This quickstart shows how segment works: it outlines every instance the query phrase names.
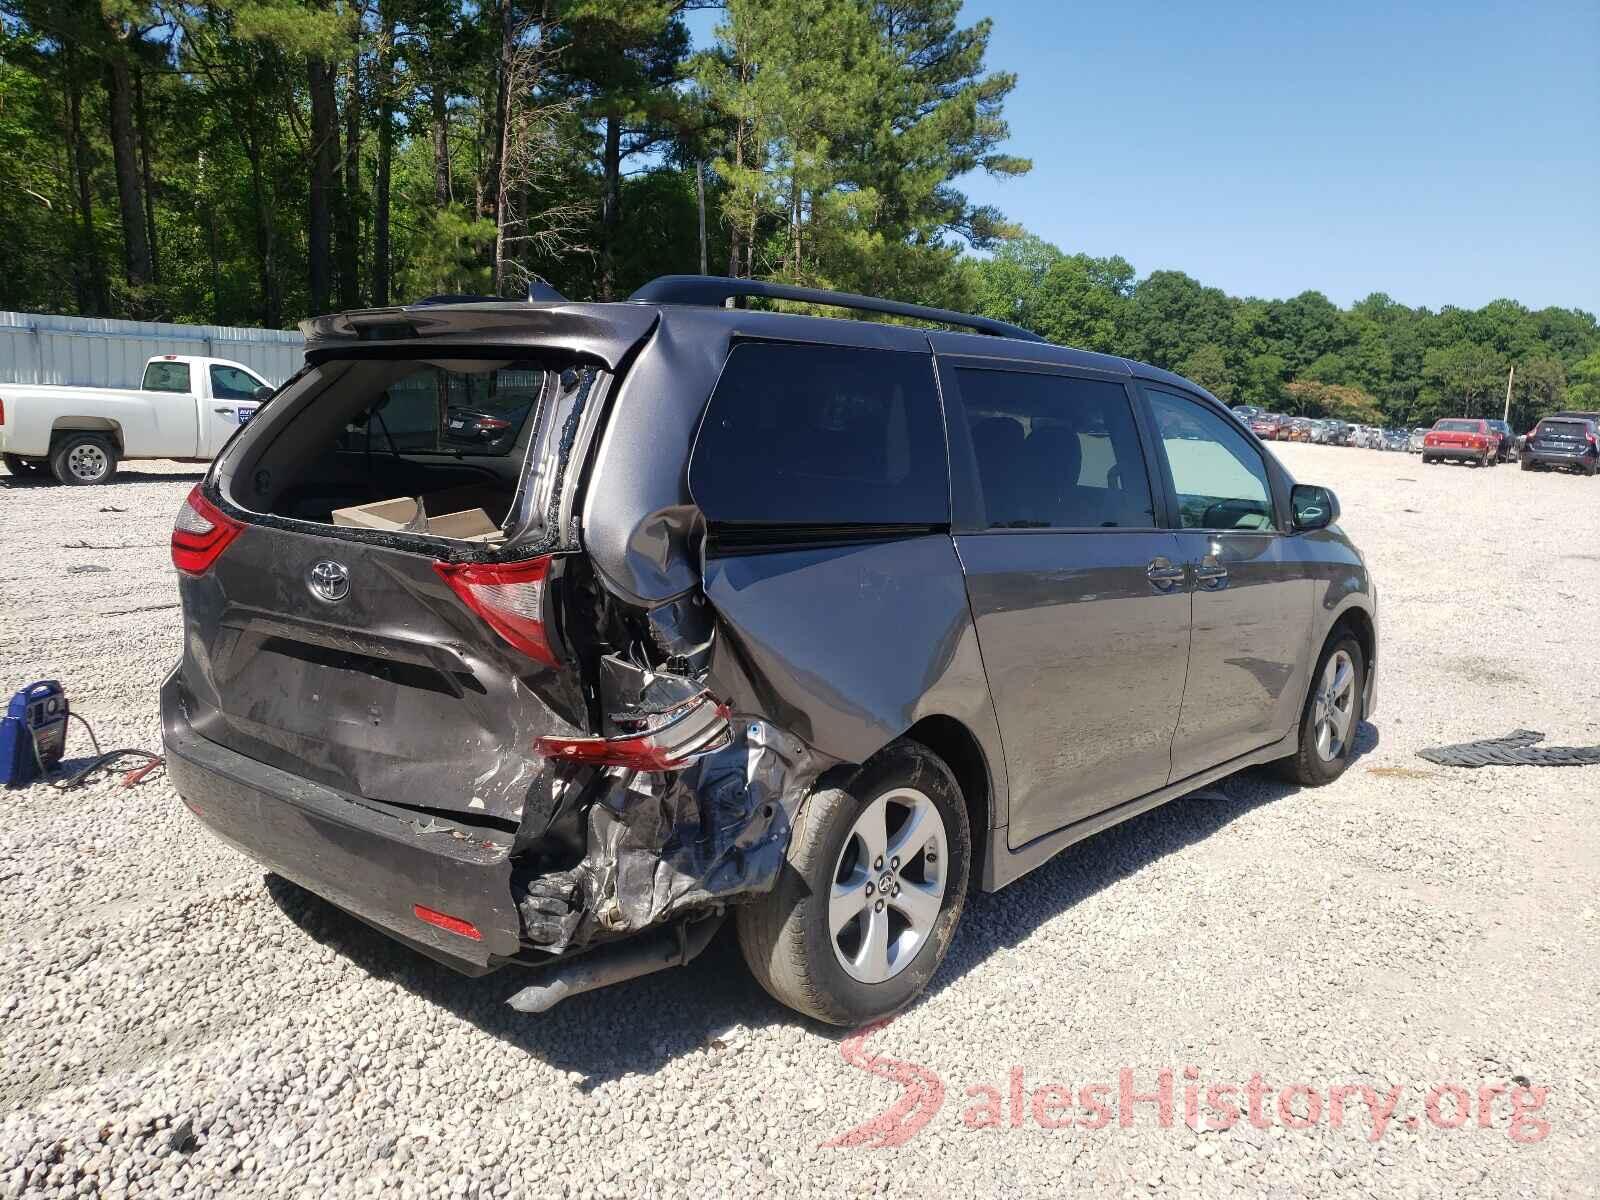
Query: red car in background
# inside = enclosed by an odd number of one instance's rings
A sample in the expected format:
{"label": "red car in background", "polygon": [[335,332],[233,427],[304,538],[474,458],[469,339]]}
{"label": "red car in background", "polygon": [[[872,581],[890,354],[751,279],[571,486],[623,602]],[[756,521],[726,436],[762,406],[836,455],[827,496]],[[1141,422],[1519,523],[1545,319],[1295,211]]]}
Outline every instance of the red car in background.
{"label": "red car in background", "polygon": [[1436,461],[1462,461],[1478,466],[1490,466],[1499,460],[1500,436],[1485,419],[1445,418],[1437,421],[1424,438],[1421,454],[1423,464],[1430,464]]}
{"label": "red car in background", "polygon": [[1252,431],[1263,440],[1276,440],[1280,435],[1280,427],[1285,419],[1277,414],[1264,413],[1258,415],[1251,420],[1250,425]]}

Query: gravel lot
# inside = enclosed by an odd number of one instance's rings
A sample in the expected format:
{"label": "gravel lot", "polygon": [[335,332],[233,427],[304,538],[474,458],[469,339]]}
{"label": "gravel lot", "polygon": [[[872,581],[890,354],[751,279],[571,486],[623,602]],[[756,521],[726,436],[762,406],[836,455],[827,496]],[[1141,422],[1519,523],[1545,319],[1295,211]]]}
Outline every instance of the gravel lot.
{"label": "gravel lot", "polygon": [[[764,997],[722,940],[695,964],[525,1017],[502,1007],[510,979],[464,980],[417,958],[262,871],[200,831],[163,780],[62,794],[41,786],[1,794],[0,851],[0,1195],[504,1195],[1029,1194],[1090,1188],[1132,1194],[1594,1195],[1600,1178],[1600,820],[1600,768],[1441,771],[1412,756],[1420,746],[1536,728],[1563,744],[1599,743],[1600,480],[1422,465],[1415,456],[1292,444],[1277,449],[1302,480],[1331,484],[1381,586],[1380,713],[1362,737],[1363,756],[1335,787],[1298,793],[1255,771],[1087,841],[997,896],[975,896],[951,957],[923,1002],[862,1043],[804,1022]],[[107,745],[158,747],[155,689],[179,652],[180,621],[165,542],[194,468],[142,463],[105,488],[67,489],[0,478],[0,692],[55,676]],[[1011,1109],[1013,1067],[1027,1095],[1046,1084],[1118,1086],[1124,1067],[1141,1094],[1172,1068],[1175,1112],[1165,1127],[1153,1101],[1132,1107],[1132,1126],[1042,1128],[1032,1101]],[[1204,1090],[1263,1076],[1262,1116],[1219,1131]],[[844,1136],[907,1092],[895,1078],[918,1079],[897,1147]],[[1517,1079],[1550,1091],[1516,1131],[1505,1095],[1477,1122],[1478,1088]],[[1330,1087],[1401,1088],[1382,1136],[1359,1098],[1332,1128]],[[1473,1119],[1447,1130],[1425,1117],[1428,1089],[1446,1082],[1468,1089]],[[1325,1109],[1311,1129],[1287,1128],[1275,1099],[1293,1083],[1317,1089]],[[1198,1131],[1185,1124],[1184,1087],[1199,1089]],[[999,1100],[999,1127],[982,1127],[988,1086]]]}

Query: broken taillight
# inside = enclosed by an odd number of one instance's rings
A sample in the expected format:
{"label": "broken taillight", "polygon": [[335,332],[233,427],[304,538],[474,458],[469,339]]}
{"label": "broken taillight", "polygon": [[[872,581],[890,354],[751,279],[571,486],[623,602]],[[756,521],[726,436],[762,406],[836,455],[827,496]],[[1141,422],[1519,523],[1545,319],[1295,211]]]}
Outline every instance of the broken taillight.
{"label": "broken taillight", "polygon": [[205,573],[243,528],[243,524],[225,515],[205,498],[198,483],[190,492],[177,516],[171,536],[171,557],[176,568],[183,573],[199,576]]}
{"label": "broken taillight", "polygon": [[436,571],[469,608],[484,620],[511,646],[530,657],[551,666],[559,665],[551,646],[545,623],[545,592],[552,558],[542,558],[504,564],[434,563]]}
{"label": "broken taillight", "polygon": [[413,904],[413,912],[416,917],[424,922],[451,933],[477,941],[482,941],[482,934],[473,924],[463,919],[446,914],[419,904]]}
{"label": "broken taillight", "polygon": [[679,707],[646,719],[646,731],[613,738],[580,738],[540,737],[537,749],[548,758],[587,765],[618,767],[644,771],[678,770],[697,757],[728,745],[731,732],[729,709],[705,691]]}

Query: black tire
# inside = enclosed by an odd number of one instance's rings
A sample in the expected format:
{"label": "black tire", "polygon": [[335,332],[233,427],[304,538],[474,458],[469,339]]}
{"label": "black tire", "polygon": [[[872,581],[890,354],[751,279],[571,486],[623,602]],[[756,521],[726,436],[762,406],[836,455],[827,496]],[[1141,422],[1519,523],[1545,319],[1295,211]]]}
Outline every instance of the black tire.
{"label": "black tire", "polygon": [[[1351,759],[1362,714],[1366,665],[1361,645],[1350,632],[1341,629],[1331,638],[1320,656],[1310,681],[1298,728],[1298,745],[1294,754],[1277,762],[1274,767],[1285,780],[1305,787],[1318,787],[1333,782],[1343,774]],[[1324,758],[1317,748],[1317,704],[1320,684],[1329,662],[1341,651],[1349,656],[1354,672],[1351,697],[1351,714],[1348,733],[1339,752],[1331,758]]]}
{"label": "black tire", "polygon": [[[820,788],[804,802],[792,832],[784,866],[772,891],[735,909],[737,934],[743,956],[756,980],[777,1000],[802,1013],[831,1024],[854,1027],[891,1014],[912,1001],[924,990],[946,954],[963,911],[971,859],[971,836],[963,794],[950,768],[936,755],[916,742],[896,741],[877,754],[842,787]],[[912,788],[930,800],[945,828],[945,889],[930,931],[905,965],[881,982],[866,983],[846,972],[829,926],[829,900],[841,860],[851,843],[856,822],[880,796],[900,788]]]}
{"label": "black tire", "polygon": [[1532,461],[1527,459],[1522,459],[1520,466],[1521,470],[1526,471],[1531,471],[1534,469],[1534,465]]}
{"label": "black tire", "polygon": [[15,454],[7,453],[2,456],[5,467],[14,476],[21,478],[35,478],[49,473],[50,469],[46,463],[35,460],[27,459]]}
{"label": "black tire", "polygon": [[114,478],[117,468],[118,456],[115,444],[102,434],[81,432],[60,435],[52,447],[50,461],[51,472],[59,483],[70,486],[84,486],[108,483]]}

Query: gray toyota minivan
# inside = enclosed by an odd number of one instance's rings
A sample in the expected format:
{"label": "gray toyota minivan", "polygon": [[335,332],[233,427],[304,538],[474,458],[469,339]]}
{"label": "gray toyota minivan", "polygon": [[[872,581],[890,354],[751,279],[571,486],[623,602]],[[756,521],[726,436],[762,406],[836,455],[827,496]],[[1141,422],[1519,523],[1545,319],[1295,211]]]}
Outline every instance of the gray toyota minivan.
{"label": "gray toyota minivan", "polygon": [[[774,997],[823,1021],[853,1025],[903,1007],[925,987],[951,943],[969,887],[1001,888],[1077,840],[1244,767],[1273,762],[1302,786],[1338,779],[1374,701],[1377,593],[1326,488],[1296,484],[1235,416],[1202,388],[1156,367],[1051,345],[1012,325],[919,306],[742,280],[669,276],[621,303],[442,301],[308,321],[305,366],[227,446],[180,511],[171,540],[185,613],[182,657],[160,695],[169,769],[183,801],[203,824],[271,870],[464,973],[525,966],[509,1003],[537,1012],[574,993],[692,959],[730,915],[749,968]],[[735,306],[753,297],[895,317],[896,323],[761,311]]]}

